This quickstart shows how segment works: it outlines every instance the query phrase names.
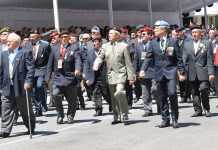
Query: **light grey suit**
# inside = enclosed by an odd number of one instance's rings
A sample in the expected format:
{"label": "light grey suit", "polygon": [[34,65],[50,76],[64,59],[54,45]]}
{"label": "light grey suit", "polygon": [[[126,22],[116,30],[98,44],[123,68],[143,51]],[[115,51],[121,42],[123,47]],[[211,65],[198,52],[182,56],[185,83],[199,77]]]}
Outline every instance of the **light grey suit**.
{"label": "light grey suit", "polygon": [[121,121],[123,115],[128,113],[128,107],[126,95],[124,88],[127,79],[128,80],[134,80],[134,75],[131,61],[129,52],[127,48],[127,44],[123,42],[116,42],[112,44],[113,43],[109,42],[105,44],[104,44],[99,55],[96,59],[94,63],[94,66],[102,64],[103,61],[106,61],[108,75],[107,76],[107,81],[109,85],[111,96],[112,103],[112,107],[114,114],[114,121]]}

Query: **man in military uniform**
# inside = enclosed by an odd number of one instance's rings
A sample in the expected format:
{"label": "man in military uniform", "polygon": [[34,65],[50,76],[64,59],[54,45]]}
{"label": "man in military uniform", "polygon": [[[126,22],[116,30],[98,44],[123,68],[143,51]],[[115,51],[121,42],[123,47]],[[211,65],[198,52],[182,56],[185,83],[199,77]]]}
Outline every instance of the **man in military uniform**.
{"label": "man in military uniform", "polygon": [[[194,114],[191,116],[194,117],[202,116],[202,114],[203,108],[205,111],[206,118],[211,116],[209,100],[208,94],[209,86],[209,81],[210,81],[214,80],[215,76],[214,75],[214,67],[213,58],[212,45],[211,41],[202,38],[201,35],[201,27],[199,26],[193,26],[191,29],[192,35],[192,39],[185,43],[183,50],[183,60],[186,65],[187,63],[188,71],[188,79],[190,83],[193,100]],[[202,110],[201,102],[203,106]]]}
{"label": "man in military uniform", "polygon": [[[191,102],[191,92],[190,85],[188,80],[186,80],[182,82],[179,81],[180,96],[181,98],[180,103]],[[185,29],[184,27],[180,27],[175,30],[179,45],[181,54],[183,54],[184,44],[190,40],[190,38],[188,38],[185,34]],[[188,69],[187,67],[186,70]]]}
{"label": "man in military uniform", "polygon": [[25,47],[33,52],[33,57],[35,64],[35,76],[33,82],[33,86],[34,96],[33,100],[35,105],[35,113],[36,117],[39,117],[43,115],[42,112],[42,108],[44,112],[48,110],[46,100],[46,93],[47,95],[45,88],[45,77],[46,65],[47,65],[50,53],[50,47],[49,43],[45,43],[44,41],[40,40],[40,36],[39,32],[35,29],[34,29],[30,31],[30,43],[28,43]]}
{"label": "man in military uniform", "polygon": [[183,81],[185,80],[185,76],[186,74],[178,44],[177,39],[168,36],[168,34],[169,24],[166,22],[162,20],[155,22],[155,27],[154,31],[157,38],[154,39],[150,42],[148,50],[146,54],[146,58],[143,62],[143,63],[140,74],[141,77],[146,75],[145,74],[146,70],[150,67],[151,62],[154,60],[155,68],[155,72],[154,76],[157,83],[157,87],[160,95],[160,104],[161,110],[162,122],[159,127],[164,128],[170,126],[170,117],[168,100],[168,96],[169,98],[171,109],[171,116],[173,123],[173,128],[179,128],[178,119],[179,114],[178,109],[178,100],[176,88],[177,78],[177,71],[179,71],[179,78],[182,82]]}
{"label": "man in military uniform", "polygon": [[64,97],[65,97],[68,103],[67,120],[68,123],[73,123],[73,120],[76,112],[77,100],[77,78],[80,74],[81,68],[81,58],[79,54],[79,50],[77,46],[69,44],[69,34],[70,34],[67,30],[63,30],[59,35],[60,39],[60,45],[56,45],[52,47],[51,52],[47,66],[46,73],[46,77],[45,77],[47,84],[51,78],[51,74],[53,70],[54,72],[53,77],[52,90],[52,94],[55,102],[57,114],[57,124],[63,124],[64,112],[62,101]]}
{"label": "man in military uniform", "polygon": [[125,84],[127,80],[129,80],[129,84],[133,85],[134,81],[134,75],[131,61],[129,52],[127,48],[127,44],[123,42],[119,42],[120,36],[120,31],[115,28],[114,28],[109,31],[109,38],[110,42],[107,43],[102,46],[102,49],[100,53],[96,59],[93,67],[94,71],[97,71],[100,67],[100,65],[104,62],[102,61],[106,61],[107,69],[107,79],[109,86],[111,97],[112,103],[112,107],[114,114],[114,120],[112,123],[112,125],[119,123],[123,121],[128,120],[128,107],[125,89]]}

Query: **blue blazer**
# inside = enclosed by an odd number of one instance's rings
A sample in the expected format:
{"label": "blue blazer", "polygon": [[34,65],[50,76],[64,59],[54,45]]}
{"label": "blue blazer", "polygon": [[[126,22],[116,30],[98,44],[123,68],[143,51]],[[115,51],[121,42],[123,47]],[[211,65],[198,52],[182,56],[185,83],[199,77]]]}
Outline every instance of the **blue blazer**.
{"label": "blue blazer", "polygon": [[[82,73],[86,74],[87,78],[90,82],[90,84],[93,84],[95,80],[95,73],[92,68],[94,64],[94,62],[97,56],[94,49],[90,50],[88,50],[87,55],[87,60],[85,62],[84,68],[84,72]],[[99,67],[101,82],[102,80],[103,84],[106,84],[107,73],[107,69],[106,64],[107,63],[103,62],[100,68]]]}
{"label": "blue blazer", "polygon": [[[32,83],[34,75],[34,70],[35,72],[33,57],[32,51],[30,51],[24,48],[19,47],[18,52],[15,58],[14,59],[13,76],[12,79],[15,92],[15,96],[18,96],[25,95],[24,84],[25,83],[33,84]],[[0,83],[2,91],[2,96],[10,96],[10,87],[11,83],[9,75],[9,50],[2,52],[1,64],[2,64],[0,68]]]}
{"label": "blue blazer", "polygon": [[60,56],[60,49],[61,45],[56,45],[52,47],[51,52],[47,66],[45,78],[47,81],[51,79],[51,75],[52,71],[54,71],[53,78],[53,83],[54,85],[63,86],[67,86],[71,84],[77,84],[77,78],[74,74],[74,71],[77,70],[81,70],[81,58],[80,56],[78,47],[75,45],[68,44],[66,48],[66,53],[65,51],[64,59],[62,65],[62,69],[58,69],[58,60],[61,59]]}
{"label": "blue blazer", "polygon": [[[143,42],[138,42],[140,43],[137,43],[135,52],[133,61],[133,65],[134,73],[136,74],[140,72],[141,68],[142,65],[145,58],[143,60],[142,57],[142,53],[143,51],[147,52],[144,50],[144,46]],[[153,62],[154,58],[151,62],[151,63],[145,72],[145,76],[144,79],[150,79],[154,78],[154,60]]]}
{"label": "blue blazer", "polygon": [[[42,41],[39,41],[39,46],[37,56],[35,63],[35,76],[43,76],[44,78],[45,74],[46,68],[48,61],[50,53],[50,44]],[[31,42],[27,44],[25,48],[29,50],[33,51],[33,46]]]}
{"label": "blue blazer", "polygon": [[[185,75],[186,75],[185,67],[184,67],[182,59],[181,51],[179,50],[179,46],[176,38],[168,37],[167,36],[166,47],[163,53],[160,48],[160,40],[161,39],[157,38],[151,41],[149,46],[147,54],[142,66],[141,70],[142,70],[146,71],[149,67],[153,59],[154,59],[155,65],[155,72],[154,76],[156,81],[161,81],[164,76],[168,79],[171,80],[171,79],[176,80],[177,80],[177,70],[179,70],[180,74]],[[169,55],[169,53],[167,53],[168,49],[173,49],[173,51],[172,55]]]}

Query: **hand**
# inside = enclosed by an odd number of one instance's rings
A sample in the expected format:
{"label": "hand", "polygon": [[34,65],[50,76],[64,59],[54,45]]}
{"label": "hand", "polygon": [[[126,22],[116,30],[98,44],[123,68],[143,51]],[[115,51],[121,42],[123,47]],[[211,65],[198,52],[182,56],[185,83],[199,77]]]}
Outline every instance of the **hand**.
{"label": "hand", "polygon": [[87,78],[86,74],[84,74],[82,75],[84,80],[87,80]]}
{"label": "hand", "polygon": [[90,81],[88,80],[87,79],[86,83],[89,87],[90,84]]}
{"label": "hand", "polygon": [[74,74],[77,76],[81,75],[80,74],[80,70],[75,70]]}
{"label": "hand", "polygon": [[49,84],[50,82],[50,80],[45,80],[46,84]]}
{"label": "hand", "polygon": [[215,76],[213,75],[209,75],[209,81],[213,81],[215,78]]}
{"label": "hand", "polygon": [[94,65],[92,69],[94,70],[92,71],[97,71],[98,70],[98,66],[96,65]]}
{"label": "hand", "polygon": [[140,70],[139,77],[145,77],[145,71],[142,70],[141,72]]}
{"label": "hand", "polygon": [[179,81],[181,81],[181,82],[186,80],[186,77],[183,75],[179,75]]}
{"label": "hand", "polygon": [[133,85],[134,84],[134,80],[129,80],[129,85]]}
{"label": "hand", "polygon": [[32,86],[28,83],[25,83],[24,85],[24,89],[27,90]]}

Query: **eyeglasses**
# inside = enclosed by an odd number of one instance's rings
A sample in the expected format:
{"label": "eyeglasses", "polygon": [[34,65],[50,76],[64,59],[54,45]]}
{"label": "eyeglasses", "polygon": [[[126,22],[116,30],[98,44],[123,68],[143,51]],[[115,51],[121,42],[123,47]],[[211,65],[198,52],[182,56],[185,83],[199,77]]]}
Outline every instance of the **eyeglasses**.
{"label": "eyeglasses", "polygon": [[62,36],[59,38],[63,39],[64,38],[68,38],[70,36]]}

